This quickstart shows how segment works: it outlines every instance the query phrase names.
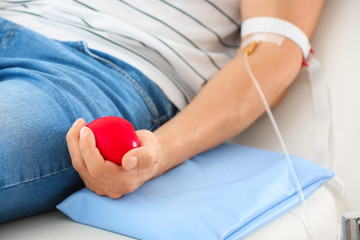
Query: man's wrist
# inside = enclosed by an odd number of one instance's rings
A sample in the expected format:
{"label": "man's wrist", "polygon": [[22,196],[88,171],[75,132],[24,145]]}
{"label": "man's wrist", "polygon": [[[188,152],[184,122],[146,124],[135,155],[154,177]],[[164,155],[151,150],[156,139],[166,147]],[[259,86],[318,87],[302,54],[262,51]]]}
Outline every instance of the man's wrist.
{"label": "man's wrist", "polygon": [[[160,146],[159,151],[157,157],[159,166],[158,167],[154,177],[157,177],[161,175],[173,167],[171,163],[172,161],[171,155],[169,154],[170,152],[169,150],[170,148],[167,141],[157,136]],[[156,136],[156,131],[155,134]]]}

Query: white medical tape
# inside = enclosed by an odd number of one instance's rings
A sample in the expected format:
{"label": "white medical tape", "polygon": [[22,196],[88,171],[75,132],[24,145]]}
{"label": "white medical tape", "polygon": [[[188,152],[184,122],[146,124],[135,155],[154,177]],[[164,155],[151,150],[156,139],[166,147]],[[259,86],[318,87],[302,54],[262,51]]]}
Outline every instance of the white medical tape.
{"label": "white medical tape", "polygon": [[316,159],[316,162],[324,167],[329,168],[330,166],[329,139],[329,134],[331,123],[331,115],[330,104],[327,85],[323,71],[320,62],[314,57],[311,54],[308,59],[308,67],[307,67],[309,79],[311,86],[313,104],[315,119],[315,123],[313,143],[314,158]]}
{"label": "white medical tape", "polygon": [[258,33],[268,33],[277,34],[285,37],[294,41],[301,49],[304,57],[306,60],[310,52],[311,48],[309,41],[307,37],[302,30],[301,30],[295,25],[287,21],[281,19],[270,17],[256,17],[250,18],[245,20],[241,25],[241,37],[243,38],[248,35]]}
{"label": "white medical tape", "polygon": [[319,61],[313,56],[309,56],[311,50],[311,46],[307,37],[296,25],[281,19],[270,17],[256,17],[245,20],[242,24],[241,29],[241,37],[243,38],[249,35],[254,34],[253,36],[266,33],[276,34],[288,38],[296,43],[301,48],[304,59],[309,61],[307,65],[309,78],[311,86],[314,112],[315,118],[315,127],[313,140],[314,156],[316,162],[327,168],[330,166],[329,135],[331,120],[331,115],[327,84]]}
{"label": "white medical tape", "polygon": [[241,41],[241,43],[240,47],[243,48],[247,46],[253,42],[253,41],[260,42],[270,42],[275,44],[281,46],[284,40],[284,37],[278,35],[266,33],[258,33],[260,34],[255,34],[246,39]]}

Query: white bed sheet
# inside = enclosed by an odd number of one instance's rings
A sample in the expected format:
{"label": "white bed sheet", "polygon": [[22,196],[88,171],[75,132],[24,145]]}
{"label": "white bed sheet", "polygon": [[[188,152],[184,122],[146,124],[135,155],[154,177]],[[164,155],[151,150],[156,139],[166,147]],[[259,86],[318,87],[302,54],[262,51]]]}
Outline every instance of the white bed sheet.
{"label": "white bed sheet", "polygon": [[[338,216],[338,207],[340,204],[329,190],[325,187],[321,187],[306,201],[310,219],[311,227],[314,239],[315,240],[333,240],[338,239],[338,232],[340,222]],[[282,240],[288,239],[295,240],[307,240],[308,238],[307,232],[305,226],[307,219],[303,205],[298,206],[298,207],[266,225],[243,240],[277,239]]]}

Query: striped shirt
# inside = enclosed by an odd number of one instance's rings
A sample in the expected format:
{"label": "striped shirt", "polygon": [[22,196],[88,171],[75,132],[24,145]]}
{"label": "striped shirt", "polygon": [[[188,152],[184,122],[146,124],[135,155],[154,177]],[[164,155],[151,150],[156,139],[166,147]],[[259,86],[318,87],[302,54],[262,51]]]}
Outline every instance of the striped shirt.
{"label": "striped shirt", "polygon": [[181,110],[196,94],[207,80],[234,57],[239,44],[240,16],[239,0],[0,0],[0,16],[29,28],[50,38],[65,41],[86,41],[89,47],[105,52],[125,61],[139,69],[161,88],[166,95]]}

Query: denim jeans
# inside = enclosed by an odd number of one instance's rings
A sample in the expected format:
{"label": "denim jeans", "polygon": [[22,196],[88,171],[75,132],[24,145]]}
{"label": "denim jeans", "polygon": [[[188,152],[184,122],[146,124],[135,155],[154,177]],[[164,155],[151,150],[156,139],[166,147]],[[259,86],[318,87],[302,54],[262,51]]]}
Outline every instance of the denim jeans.
{"label": "denim jeans", "polygon": [[176,114],[177,110],[158,87],[138,70],[120,60],[101,52],[89,49],[84,42],[61,42],[52,40],[4,19],[0,18],[0,223],[36,214],[54,209],[56,205],[73,192],[83,187],[83,183],[72,166],[65,139],[68,129],[77,118],[82,117],[88,122],[103,116],[120,116],[130,121],[136,129],[154,130]]}

